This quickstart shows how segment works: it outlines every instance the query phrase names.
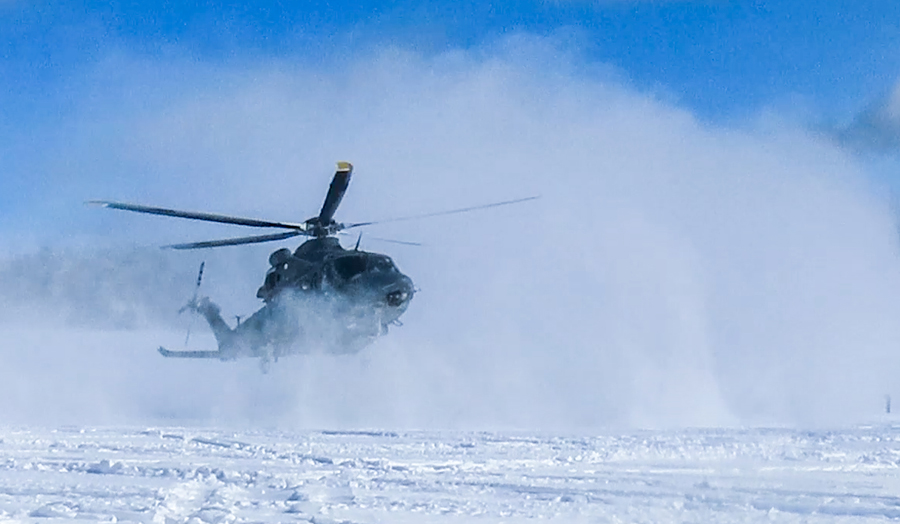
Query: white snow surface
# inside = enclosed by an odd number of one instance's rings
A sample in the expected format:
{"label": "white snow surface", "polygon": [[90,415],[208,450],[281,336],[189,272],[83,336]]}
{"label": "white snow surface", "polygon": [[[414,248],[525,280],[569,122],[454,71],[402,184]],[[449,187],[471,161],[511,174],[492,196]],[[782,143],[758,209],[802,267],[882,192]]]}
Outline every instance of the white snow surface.
{"label": "white snow surface", "polygon": [[884,423],[838,430],[750,429],[713,429],[638,431],[577,436],[530,433],[465,432],[311,431],[295,433],[257,430],[245,431],[175,427],[133,428],[62,427],[57,429],[7,428],[0,433],[0,520],[24,522],[292,522],[329,523],[518,522],[536,520],[544,522],[878,522],[900,519],[900,425]]}

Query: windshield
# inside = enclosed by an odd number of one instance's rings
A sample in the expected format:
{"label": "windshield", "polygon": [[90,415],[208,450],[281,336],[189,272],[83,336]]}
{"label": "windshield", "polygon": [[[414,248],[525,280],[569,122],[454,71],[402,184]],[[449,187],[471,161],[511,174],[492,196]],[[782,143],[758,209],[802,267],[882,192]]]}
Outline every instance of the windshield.
{"label": "windshield", "polygon": [[366,259],[362,256],[347,256],[336,259],[333,263],[336,272],[343,280],[348,280],[366,270]]}
{"label": "windshield", "polygon": [[372,271],[383,272],[393,272],[397,271],[397,270],[390,258],[386,257],[376,256],[371,256],[368,262],[368,269]]}

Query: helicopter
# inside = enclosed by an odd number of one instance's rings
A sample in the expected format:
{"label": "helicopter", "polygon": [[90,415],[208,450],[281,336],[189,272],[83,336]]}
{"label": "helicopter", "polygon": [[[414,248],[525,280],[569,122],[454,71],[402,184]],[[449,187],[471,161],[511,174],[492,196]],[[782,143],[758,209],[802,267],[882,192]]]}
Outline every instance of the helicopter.
{"label": "helicopter", "polygon": [[[264,302],[263,307],[233,328],[223,319],[220,308],[207,297],[197,297],[205,266],[201,265],[193,298],[181,309],[197,313],[204,317],[215,337],[219,349],[208,351],[173,351],[159,346],[159,353],[169,358],[234,360],[240,358],[259,358],[262,370],[267,371],[270,362],[284,356],[311,352],[315,349],[337,354],[357,353],[387,332],[390,325],[402,325],[399,320],[417,291],[411,278],[401,272],[389,256],[359,249],[360,235],[353,249],[345,249],[335,236],[347,230],[378,224],[460,213],[534,200],[535,196],[439,212],[375,221],[344,224],[336,221],[334,216],[350,182],[353,166],[348,162],[339,162],[318,216],[297,223],[279,222],[110,201],[91,201],[86,203],[110,209],[250,227],[285,230],[277,233],[162,246],[169,249],[182,250],[202,249],[279,241],[301,236],[310,237],[294,251],[283,247],[270,254],[268,271],[256,296]],[[416,243],[380,239],[402,244],[421,245]]]}

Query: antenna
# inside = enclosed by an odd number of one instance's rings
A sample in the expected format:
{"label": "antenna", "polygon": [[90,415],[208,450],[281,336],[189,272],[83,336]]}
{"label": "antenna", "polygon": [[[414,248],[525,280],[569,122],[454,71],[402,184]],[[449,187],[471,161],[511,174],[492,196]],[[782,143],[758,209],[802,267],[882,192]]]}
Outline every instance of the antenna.
{"label": "antenna", "polygon": [[[193,296],[190,302],[179,311],[179,313],[191,307],[196,307],[200,287],[202,282],[202,278],[205,265],[205,261],[202,261],[199,270],[194,292]],[[185,341],[185,347],[187,347],[193,323],[193,317],[192,317],[187,330]]]}
{"label": "antenna", "polygon": [[360,232],[356,244],[354,248],[354,251],[358,251],[362,235],[362,232]]}

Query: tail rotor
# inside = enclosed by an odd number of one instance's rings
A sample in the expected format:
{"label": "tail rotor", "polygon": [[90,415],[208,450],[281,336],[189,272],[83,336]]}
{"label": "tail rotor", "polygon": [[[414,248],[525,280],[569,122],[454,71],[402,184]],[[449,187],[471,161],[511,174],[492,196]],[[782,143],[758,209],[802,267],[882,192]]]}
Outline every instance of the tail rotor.
{"label": "tail rotor", "polygon": [[[189,309],[196,309],[197,305],[198,297],[203,275],[205,265],[205,261],[203,261],[200,266],[194,292],[192,299],[184,306],[179,311],[180,314]],[[193,316],[187,330],[185,341],[185,347],[187,347],[193,324]]]}

